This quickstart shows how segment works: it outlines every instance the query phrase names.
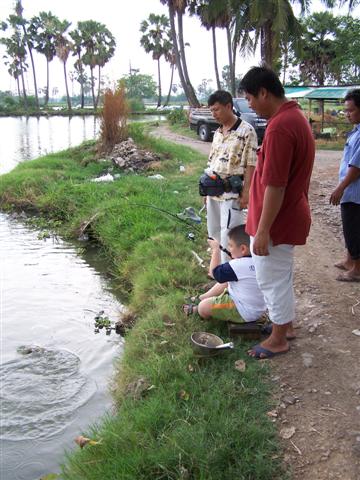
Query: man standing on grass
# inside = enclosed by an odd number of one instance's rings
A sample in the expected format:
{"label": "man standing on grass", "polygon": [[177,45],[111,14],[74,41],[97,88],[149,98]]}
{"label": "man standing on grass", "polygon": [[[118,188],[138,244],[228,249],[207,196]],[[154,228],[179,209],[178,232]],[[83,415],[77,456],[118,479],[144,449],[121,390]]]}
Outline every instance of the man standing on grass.
{"label": "man standing on grass", "polygon": [[242,79],[240,88],[244,90],[250,107],[260,116],[269,119],[262,146],[259,150],[256,168],[251,185],[248,216],[246,229],[251,237],[251,246],[258,284],[263,293],[272,323],[272,332],[266,340],[249,350],[248,355],[259,359],[270,358],[279,354],[286,353],[289,349],[288,339],[294,338],[293,323],[295,316],[295,304],[293,286],[293,268],[294,246],[305,244],[310,228],[311,220],[308,199],[308,193],[315,152],[315,145],[310,125],[296,102],[286,100],[284,89],[276,74],[267,67],[253,67]]}
{"label": "man standing on grass", "polygon": [[338,268],[346,272],[339,275],[335,280],[347,282],[360,282],[360,89],[356,89],[349,92],[345,97],[345,108],[346,114],[349,120],[355,127],[348,136],[339,172],[339,184],[330,196],[330,203],[334,205],[341,204],[341,213],[344,237],[347,251],[347,255],[345,260],[334,265]]}
{"label": "man standing on grass", "polygon": [[[227,247],[229,229],[245,223],[245,216],[242,210],[247,208],[248,202],[250,185],[256,162],[257,136],[253,127],[247,122],[234,115],[232,97],[230,93],[219,89],[208,98],[208,105],[214,118],[220,125],[214,135],[206,171],[208,175],[215,174],[225,181],[234,176],[239,176],[244,180],[241,194],[231,191],[224,191],[221,195],[213,196],[207,196],[207,218],[208,236],[218,241],[223,247]],[[222,251],[220,260],[224,263],[230,258]]]}

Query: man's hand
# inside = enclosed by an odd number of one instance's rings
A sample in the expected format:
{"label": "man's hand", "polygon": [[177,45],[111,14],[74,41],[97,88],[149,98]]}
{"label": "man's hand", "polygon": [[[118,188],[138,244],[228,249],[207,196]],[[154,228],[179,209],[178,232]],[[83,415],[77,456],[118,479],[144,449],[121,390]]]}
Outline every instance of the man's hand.
{"label": "man's hand", "polygon": [[248,207],[249,197],[249,191],[247,191],[243,190],[239,198],[239,201],[240,209],[245,209]]}
{"label": "man's hand", "polygon": [[254,254],[260,256],[265,256],[269,255],[269,249],[268,249],[270,241],[270,236],[268,232],[257,232],[257,233],[254,238],[253,249]]}
{"label": "man's hand", "polygon": [[329,203],[333,205],[339,205],[339,204],[344,192],[344,188],[342,186],[338,185],[337,187],[332,193],[329,200]]}
{"label": "man's hand", "polygon": [[207,241],[212,250],[219,250],[220,245],[218,241],[212,238],[208,238],[208,240]]}

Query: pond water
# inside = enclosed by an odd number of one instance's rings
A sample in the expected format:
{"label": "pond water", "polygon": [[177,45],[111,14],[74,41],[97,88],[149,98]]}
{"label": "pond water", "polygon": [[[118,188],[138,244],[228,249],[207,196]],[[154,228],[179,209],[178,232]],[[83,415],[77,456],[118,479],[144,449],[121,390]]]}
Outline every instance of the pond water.
{"label": "pond water", "polygon": [[[85,430],[88,425],[98,421],[105,412],[111,410],[111,399],[108,389],[114,358],[121,355],[123,344],[122,338],[114,333],[107,337],[102,329],[98,335],[94,335],[94,316],[103,309],[112,321],[118,319],[123,308],[104,273],[104,265],[95,252],[78,252],[82,246],[69,243],[57,238],[39,239],[37,231],[28,226],[22,217],[0,213],[0,333],[1,347],[0,394],[1,412],[0,449],[1,457],[0,480],[37,480],[45,474],[59,471],[59,463],[64,459],[64,449],[77,448],[73,439]],[[2,130],[1,155],[2,171],[9,171],[19,162],[33,158],[45,153],[67,148],[95,135],[97,130],[95,118],[53,118],[47,119],[0,118],[0,125]]]}
{"label": "pond water", "polygon": [[[95,138],[98,133],[100,122],[99,117],[91,115],[87,116],[75,116],[69,117],[61,116],[39,117],[0,117],[0,129],[2,140],[0,143],[0,174],[5,173],[11,170],[20,162],[78,145],[84,141]],[[149,121],[160,121],[166,118],[162,115],[135,115],[129,120],[142,122]]]}

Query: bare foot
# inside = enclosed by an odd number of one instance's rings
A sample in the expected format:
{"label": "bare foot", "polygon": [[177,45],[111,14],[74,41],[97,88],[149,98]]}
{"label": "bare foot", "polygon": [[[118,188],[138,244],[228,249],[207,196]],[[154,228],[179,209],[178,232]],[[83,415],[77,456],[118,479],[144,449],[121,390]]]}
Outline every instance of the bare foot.
{"label": "bare foot", "polygon": [[342,261],[344,262],[339,262],[335,264],[334,263],[334,268],[335,267],[341,270],[347,271],[351,269],[353,267],[346,261]]}
{"label": "bare foot", "polygon": [[348,273],[341,274],[336,277],[337,282],[338,281],[345,282],[360,282],[360,274],[354,274],[350,271],[346,272]]}

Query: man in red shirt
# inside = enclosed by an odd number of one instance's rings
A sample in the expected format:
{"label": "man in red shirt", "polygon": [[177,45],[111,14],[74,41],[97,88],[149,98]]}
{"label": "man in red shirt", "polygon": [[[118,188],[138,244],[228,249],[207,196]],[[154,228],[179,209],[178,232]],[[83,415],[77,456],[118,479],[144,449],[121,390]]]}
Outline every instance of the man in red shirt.
{"label": "man in red shirt", "polygon": [[263,143],[258,152],[258,161],[251,185],[248,216],[246,230],[252,239],[252,250],[257,280],[264,296],[272,323],[271,335],[263,342],[255,346],[248,352],[250,356],[261,359],[270,358],[278,354],[285,353],[289,350],[288,338],[294,338],[293,321],[295,317],[295,304],[293,286],[293,267],[294,245],[304,245],[310,229],[311,220],[308,199],[308,192],[315,152],[315,147],[310,125],[296,102],[287,100],[281,83],[273,71],[265,67],[254,67],[243,77],[241,85],[250,106],[259,116],[269,119]]}

